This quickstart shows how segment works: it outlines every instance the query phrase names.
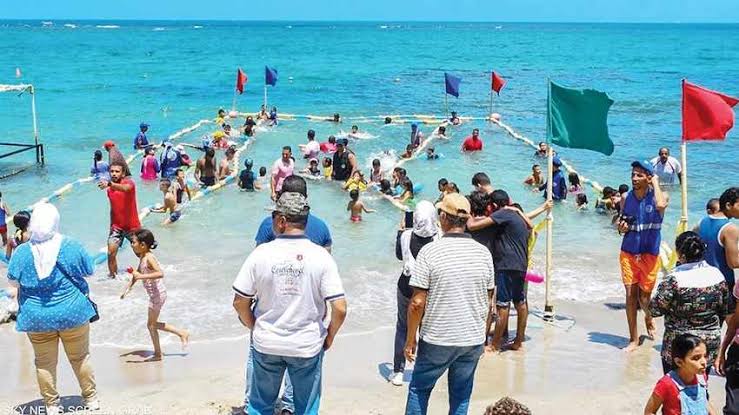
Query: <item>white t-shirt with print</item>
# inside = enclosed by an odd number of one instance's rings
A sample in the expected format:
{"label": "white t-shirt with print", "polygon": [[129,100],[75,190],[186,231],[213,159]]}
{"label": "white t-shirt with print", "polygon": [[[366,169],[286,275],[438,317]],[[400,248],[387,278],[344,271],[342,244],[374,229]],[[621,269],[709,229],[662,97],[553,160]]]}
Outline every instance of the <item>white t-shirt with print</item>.
{"label": "white t-shirt with print", "polygon": [[256,350],[261,353],[282,356],[308,358],[315,356],[321,351],[328,330],[324,321],[327,309],[326,302],[344,297],[343,287],[334,258],[323,248],[309,241],[306,237],[281,235],[273,241],[257,246],[245,261],[233,284],[233,289],[241,296],[258,298],[254,312],[256,320],[252,333],[252,341]]}
{"label": "white t-shirt with print", "polygon": [[671,156],[669,156],[667,161],[664,164],[659,157],[654,157],[651,161],[655,174],[659,177],[660,185],[673,185],[680,180],[678,177],[682,172],[682,168],[678,160]]}

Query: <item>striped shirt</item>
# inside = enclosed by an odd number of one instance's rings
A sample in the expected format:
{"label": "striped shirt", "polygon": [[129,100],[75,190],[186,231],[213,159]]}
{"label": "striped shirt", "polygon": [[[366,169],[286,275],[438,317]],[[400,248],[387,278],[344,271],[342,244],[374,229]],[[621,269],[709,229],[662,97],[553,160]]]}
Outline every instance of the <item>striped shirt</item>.
{"label": "striped shirt", "polygon": [[420,336],[423,341],[440,346],[455,346],[460,347],[482,345],[485,340],[485,327],[490,305],[488,291],[493,290],[495,285],[493,260],[488,249],[471,238],[469,234],[448,234],[440,239],[424,246],[418,254],[409,285],[418,288],[428,290],[427,302],[421,326]]}

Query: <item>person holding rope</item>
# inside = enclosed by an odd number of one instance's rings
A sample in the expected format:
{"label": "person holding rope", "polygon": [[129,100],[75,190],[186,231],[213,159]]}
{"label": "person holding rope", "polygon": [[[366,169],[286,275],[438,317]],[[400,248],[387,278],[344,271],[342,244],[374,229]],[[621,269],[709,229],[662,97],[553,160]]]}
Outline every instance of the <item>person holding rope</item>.
{"label": "person holding rope", "polygon": [[659,257],[661,238],[661,226],[668,203],[659,186],[659,178],[655,175],[651,163],[635,160],[632,164],[632,187],[621,207],[621,213],[617,220],[619,233],[623,235],[623,239],[619,258],[623,283],[626,295],[626,311],[629,330],[629,344],[623,349],[627,352],[635,351],[639,344],[637,324],[637,304],[640,304],[645,314],[645,321],[648,338],[654,339],[655,329],[649,309],[651,294],[655,284],[660,262]]}

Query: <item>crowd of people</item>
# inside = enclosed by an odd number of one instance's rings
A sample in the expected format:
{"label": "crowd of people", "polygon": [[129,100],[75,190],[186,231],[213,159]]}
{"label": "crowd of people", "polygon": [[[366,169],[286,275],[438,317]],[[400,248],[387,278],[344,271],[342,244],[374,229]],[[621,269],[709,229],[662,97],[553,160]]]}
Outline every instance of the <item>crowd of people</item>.
{"label": "crowd of people", "polygon": [[[314,130],[307,131],[307,143],[299,148],[307,167],[298,171],[291,146],[284,146],[269,175],[265,166],[255,175],[253,159],[244,160],[244,169],[237,172],[227,113],[219,111],[217,121],[222,129],[199,148],[205,155],[192,164],[181,145],[152,146],[146,135],[149,125],[142,123],[133,148],[145,152],[141,167],[142,180],[159,179],[164,199],[158,211],[167,212],[169,221],[176,221],[186,194],[189,200],[198,189],[189,187],[186,174],[192,166],[195,179],[207,188],[227,176],[238,176],[238,188],[247,191],[269,190],[275,208],[261,223],[255,235],[256,248],[248,255],[233,281],[233,305],[239,322],[251,331],[243,411],[248,414],[314,414],[319,413],[323,359],[334,343],[350,308],[338,268],[331,252],[333,241],[328,224],[311,213],[307,181],[334,180],[349,194],[348,210],[351,222],[361,222],[363,213],[372,213],[359,196],[373,189],[404,210],[395,240],[396,258],[402,262],[396,288],[397,311],[392,371],[387,380],[393,385],[404,386],[407,362],[414,364],[408,387],[406,414],[429,413],[429,397],[438,379],[447,372],[449,391],[449,413],[467,414],[477,365],[483,353],[524,352],[528,314],[527,288],[533,220],[572,195],[580,209],[588,203],[577,173],[565,177],[559,157],[553,157],[552,198],[527,212],[482,171],[471,176],[469,195],[463,195],[458,185],[443,178],[438,181],[439,196],[434,203],[416,198],[416,188],[401,163],[424,154],[431,160],[439,157],[429,145],[432,139],[447,140],[446,127],[462,123],[456,113],[427,138],[414,123],[406,152],[391,171],[384,171],[379,159],[373,160],[367,181],[346,137],[318,144]],[[613,214],[615,226],[623,238],[619,260],[624,288],[630,352],[639,347],[637,312],[644,312],[647,337],[655,338],[654,317],[666,318],[661,354],[664,373],[647,402],[644,413],[689,414],[717,413],[707,398],[708,369],[726,376],[725,414],[739,414],[739,322],[734,270],[739,268],[739,228],[730,221],[739,217],[739,188],[733,186],[708,203],[707,215],[694,230],[680,234],[674,244],[679,264],[657,285],[661,226],[669,200],[662,188],[681,181],[682,168],[665,147],[652,162],[636,161],[631,164],[631,187],[605,188],[595,207]],[[8,242],[6,225],[1,226],[3,241],[8,247],[8,277],[23,310],[17,317],[16,330],[28,333],[34,352],[39,388],[49,413],[59,413],[60,398],[55,386],[58,342],[62,341],[89,410],[100,408],[89,352],[90,323],[100,318],[84,278],[94,273],[90,257],[77,241],[58,232],[60,215],[52,204],[38,204],[31,213],[23,211],[12,217],[18,231]],[[152,251],[158,246],[153,233],[140,225],[135,183],[125,159],[114,143],[107,141],[108,163],[97,150],[90,173],[109,198],[111,214],[107,261],[110,278],[118,278],[117,252],[127,239],[139,261],[121,298],[125,298],[139,280],[149,298],[147,326],[154,350],[150,360],[162,359],[159,331],[177,335],[184,347],[189,343],[189,331],[158,320],[167,298],[162,267]],[[278,125],[277,109],[262,108],[256,119],[247,117],[241,132],[250,138],[261,124]],[[488,414],[531,413],[523,405],[506,398],[487,409]],[[538,163],[524,183],[541,192],[549,188]],[[478,128],[462,142],[461,151],[481,151],[483,147]],[[516,311],[516,333],[510,339],[508,327],[511,305]],[[551,150],[542,142],[533,157],[545,158]],[[0,216],[3,224],[11,212],[0,198]],[[219,164],[214,156],[217,148],[225,149],[225,159]],[[722,338],[721,329],[725,322],[728,331]],[[330,121],[341,122],[338,113]],[[321,153],[326,155],[319,169]]]}

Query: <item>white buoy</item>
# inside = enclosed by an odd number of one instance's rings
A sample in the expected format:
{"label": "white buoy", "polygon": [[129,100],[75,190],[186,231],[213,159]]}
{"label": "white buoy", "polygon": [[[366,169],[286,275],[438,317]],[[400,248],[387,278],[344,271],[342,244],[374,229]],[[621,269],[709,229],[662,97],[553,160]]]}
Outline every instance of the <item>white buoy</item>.
{"label": "white buoy", "polygon": [[498,113],[491,113],[489,118],[492,120],[499,121],[501,120],[501,115]]}
{"label": "white buoy", "polygon": [[291,82],[293,81],[293,77],[291,75],[289,78],[288,76],[288,81]]}
{"label": "white buoy", "polygon": [[234,110],[230,111],[229,110],[228,116],[231,118],[237,118],[238,116],[238,112]]}
{"label": "white buoy", "polygon": [[395,77],[394,82],[399,83],[400,82],[400,78],[396,78]]}

